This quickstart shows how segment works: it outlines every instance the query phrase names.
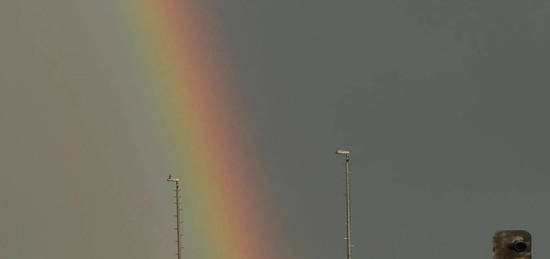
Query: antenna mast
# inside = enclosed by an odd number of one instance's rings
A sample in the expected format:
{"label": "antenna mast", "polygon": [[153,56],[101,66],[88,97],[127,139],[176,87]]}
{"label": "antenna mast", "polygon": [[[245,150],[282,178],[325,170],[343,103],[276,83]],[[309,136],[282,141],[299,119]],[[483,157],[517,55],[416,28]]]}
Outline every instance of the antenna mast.
{"label": "antenna mast", "polygon": [[345,170],[346,178],[346,219],[346,236],[347,254],[346,259],[352,259],[352,247],[353,247],[351,239],[351,197],[350,193],[351,181],[350,177],[351,175],[349,164],[350,164],[350,151],[341,149],[335,152],[340,155],[345,155],[345,166],[346,172]]}
{"label": "antenna mast", "polygon": [[181,231],[180,214],[181,209],[180,208],[180,191],[181,189],[179,183],[180,180],[177,178],[173,178],[171,174],[166,181],[173,182],[176,184],[175,194],[176,203],[175,201],[176,209],[176,227],[175,229],[177,233],[177,259],[181,259],[182,257],[182,248],[183,250],[182,243],[183,235]]}

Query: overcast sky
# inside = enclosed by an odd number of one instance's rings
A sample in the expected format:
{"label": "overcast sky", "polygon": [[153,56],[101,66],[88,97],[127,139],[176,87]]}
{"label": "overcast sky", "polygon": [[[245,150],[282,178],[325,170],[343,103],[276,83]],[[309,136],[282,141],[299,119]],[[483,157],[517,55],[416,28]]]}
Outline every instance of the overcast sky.
{"label": "overcast sky", "polygon": [[[281,234],[290,252],[289,259],[329,259],[345,257],[343,161],[333,154],[338,147],[352,149],[354,258],[410,258],[437,259],[490,258],[492,232],[502,229],[527,229],[533,234],[535,258],[550,258],[550,234],[549,181],[550,123],[548,119],[550,85],[550,5],[549,1],[485,0],[480,1],[412,0],[203,0],[212,30],[220,40],[219,48],[233,74],[228,86],[241,98],[251,140],[255,143],[263,176],[269,183],[267,192],[278,201],[272,207],[282,225]],[[150,112],[147,96],[133,90],[135,74],[127,65],[135,61],[121,43],[129,41],[111,1],[21,1],[0,2],[0,245],[0,258],[173,258],[169,192],[161,177],[165,177],[163,158],[154,148],[153,126],[141,118]]]}

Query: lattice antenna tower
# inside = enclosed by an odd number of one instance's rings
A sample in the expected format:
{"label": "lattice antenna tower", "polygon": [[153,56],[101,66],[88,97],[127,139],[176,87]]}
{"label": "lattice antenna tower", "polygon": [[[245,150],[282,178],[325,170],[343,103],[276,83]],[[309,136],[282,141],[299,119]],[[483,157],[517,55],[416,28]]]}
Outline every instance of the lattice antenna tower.
{"label": "lattice antenna tower", "polygon": [[183,258],[183,248],[182,244],[183,238],[183,233],[181,227],[181,214],[180,201],[181,197],[180,192],[181,191],[180,184],[179,185],[180,181],[178,178],[173,178],[171,173],[167,179],[168,182],[174,182],[175,184],[175,195],[176,215],[175,213],[176,221],[176,228],[174,229],[177,233],[177,237],[176,241],[177,245],[177,259],[179,259]]}

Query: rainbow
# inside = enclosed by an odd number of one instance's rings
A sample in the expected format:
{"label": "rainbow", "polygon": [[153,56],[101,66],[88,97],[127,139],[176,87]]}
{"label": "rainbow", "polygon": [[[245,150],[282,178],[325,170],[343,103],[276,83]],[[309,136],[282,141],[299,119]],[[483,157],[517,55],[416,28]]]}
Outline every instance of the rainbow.
{"label": "rainbow", "polygon": [[218,55],[212,51],[217,41],[205,26],[209,23],[204,18],[207,12],[194,0],[126,0],[118,5],[131,25],[135,52],[141,62],[138,66],[149,85],[147,95],[153,98],[155,114],[160,118],[157,122],[161,125],[166,144],[165,148],[171,152],[171,167],[183,183],[184,203],[184,247],[193,246],[194,254],[186,256],[184,248],[184,258],[203,259],[260,259],[279,258],[274,245],[273,226],[268,219],[265,209],[267,202],[255,182],[258,178],[253,173],[257,167],[248,156],[252,146],[241,137],[234,119],[237,114],[230,112],[238,107],[236,96],[227,89],[226,81],[229,73]]}

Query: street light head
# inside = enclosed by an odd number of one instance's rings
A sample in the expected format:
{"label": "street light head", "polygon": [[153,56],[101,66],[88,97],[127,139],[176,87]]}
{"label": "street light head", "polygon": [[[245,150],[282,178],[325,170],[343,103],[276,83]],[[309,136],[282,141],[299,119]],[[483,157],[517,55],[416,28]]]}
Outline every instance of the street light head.
{"label": "street light head", "polygon": [[350,151],[348,150],[340,149],[336,151],[336,154],[345,155],[349,155],[350,153]]}
{"label": "street light head", "polygon": [[167,181],[172,182],[178,182],[181,181],[177,178],[173,178],[171,174],[170,174],[168,178],[167,177]]}

